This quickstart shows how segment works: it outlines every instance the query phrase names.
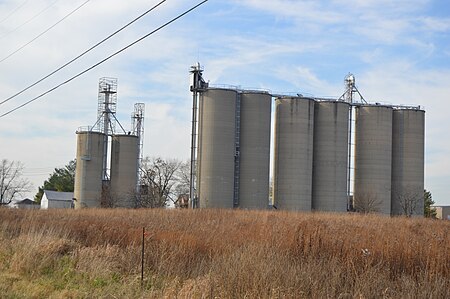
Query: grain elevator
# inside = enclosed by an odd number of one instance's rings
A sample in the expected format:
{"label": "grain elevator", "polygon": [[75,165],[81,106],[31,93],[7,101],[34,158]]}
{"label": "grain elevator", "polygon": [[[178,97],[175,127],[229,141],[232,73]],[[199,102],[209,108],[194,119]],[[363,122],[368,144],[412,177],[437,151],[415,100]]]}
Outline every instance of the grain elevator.
{"label": "grain elevator", "polygon": [[[315,211],[344,212],[349,211],[374,212],[389,215],[423,215],[424,167],[424,110],[419,106],[392,105],[367,102],[356,87],[354,75],[349,74],[345,79],[346,91],[339,99],[273,94],[267,91],[242,89],[234,87],[212,86],[203,79],[203,70],[199,64],[191,68],[191,91],[193,95],[191,156],[191,178],[190,199],[192,207],[209,208],[275,209],[294,211]],[[272,196],[269,202],[269,179],[272,175]],[[273,170],[270,174],[270,162]]]}

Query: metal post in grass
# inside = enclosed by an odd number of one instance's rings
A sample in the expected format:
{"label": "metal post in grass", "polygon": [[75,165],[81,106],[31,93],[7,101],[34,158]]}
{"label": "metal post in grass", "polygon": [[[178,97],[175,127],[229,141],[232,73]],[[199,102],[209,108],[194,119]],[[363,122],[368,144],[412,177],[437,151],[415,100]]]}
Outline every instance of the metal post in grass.
{"label": "metal post in grass", "polygon": [[144,284],[144,261],[145,243],[145,227],[143,227],[142,230],[142,244],[141,261],[141,288],[143,288]]}

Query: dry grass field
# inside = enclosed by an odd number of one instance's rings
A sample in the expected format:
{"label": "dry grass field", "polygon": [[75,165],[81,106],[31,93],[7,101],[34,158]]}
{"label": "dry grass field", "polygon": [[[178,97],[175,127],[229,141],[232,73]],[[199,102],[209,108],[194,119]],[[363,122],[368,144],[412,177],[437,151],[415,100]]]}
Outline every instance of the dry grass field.
{"label": "dry grass field", "polygon": [[[450,298],[450,222],[421,219],[390,218],[371,215],[365,216],[344,214],[264,212],[205,210],[84,210],[32,211],[0,209],[0,298],[270,298]],[[141,289],[140,276],[142,226],[150,233],[145,238],[146,251],[144,285]]]}

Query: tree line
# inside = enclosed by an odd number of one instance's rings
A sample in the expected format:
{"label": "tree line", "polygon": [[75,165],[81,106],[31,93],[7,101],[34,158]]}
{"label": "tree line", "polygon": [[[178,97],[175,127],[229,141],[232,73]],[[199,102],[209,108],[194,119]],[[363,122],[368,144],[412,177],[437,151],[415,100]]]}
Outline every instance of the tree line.
{"label": "tree line", "polygon": [[[130,195],[136,204],[136,208],[162,208],[173,205],[177,207],[187,207],[187,198],[189,193],[190,165],[189,161],[182,161],[175,159],[166,159],[159,157],[146,157],[143,161],[141,171],[139,186],[139,192],[132,192],[130,189]],[[0,165],[0,205],[5,205],[31,191],[32,184],[29,180],[23,177],[24,164],[20,162],[2,159]],[[44,190],[48,190],[64,192],[73,192],[75,180],[76,160],[71,160],[68,164],[61,168],[55,168],[53,172],[38,190],[34,198],[35,201],[39,203],[43,197]],[[355,210],[362,213],[375,212],[377,207],[377,199],[370,196],[365,196],[359,199],[355,199]],[[399,199],[404,215],[411,216],[415,210],[418,199],[411,196],[403,195]],[[430,191],[424,190],[424,217],[436,218],[436,211],[432,206],[434,202]],[[113,207],[115,203],[111,200],[109,206]]]}
{"label": "tree line", "polygon": [[[160,208],[172,205],[179,205],[179,199],[186,197],[189,192],[189,188],[190,166],[189,161],[182,161],[175,159],[164,159],[160,157],[146,157],[143,161],[141,171],[141,178],[139,184],[141,193],[137,194],[130,191],[130,196],[133,196],[136,202],[136,207]],[[2,160],[0,166],[0,205],[7,205],[16,199],[20,199],[24,195],[32,190],[32,185],[30,181],[23,176],[24,166],[22,162]],[[45,190],[49,190],[63,192],[74,192],[76,164],[76,160],[71,160],[68,164],[63,167],[55,169],[38,189],[33,199],[40,204]]]}

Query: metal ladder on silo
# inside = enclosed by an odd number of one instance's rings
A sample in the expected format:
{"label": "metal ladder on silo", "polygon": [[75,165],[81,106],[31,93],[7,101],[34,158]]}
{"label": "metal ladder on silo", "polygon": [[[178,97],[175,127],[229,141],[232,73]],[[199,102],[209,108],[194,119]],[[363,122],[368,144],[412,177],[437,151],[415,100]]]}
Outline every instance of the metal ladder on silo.
{"label": "metal ladder on silo", "polygon": [[241,95],[238,91],[236,98],[235,124],[235,145],[234,168],[234,186],[233,207],[235,208],[239,206],[239,200],[240,178],[240,129],[241,107]]}

